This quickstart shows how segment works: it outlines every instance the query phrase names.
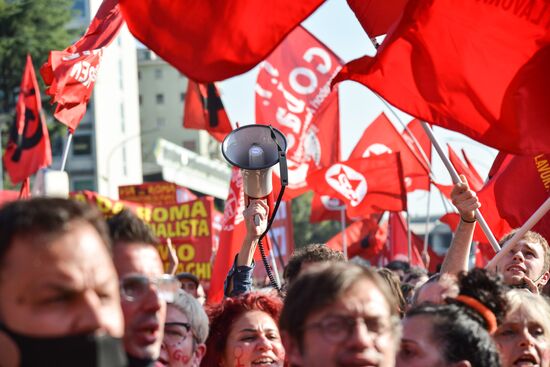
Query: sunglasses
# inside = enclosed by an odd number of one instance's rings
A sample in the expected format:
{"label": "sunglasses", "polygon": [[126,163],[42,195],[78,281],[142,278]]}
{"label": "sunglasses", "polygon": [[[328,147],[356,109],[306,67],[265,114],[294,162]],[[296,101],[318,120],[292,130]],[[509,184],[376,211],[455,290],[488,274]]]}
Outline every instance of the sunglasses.
{"label": "sunglasses", "polygon": [[154,285],[157,296],[161,299],[169,303],[174,302],[177,290],[179,289],[179,281],[174,277],[168,274],[164,274],[156,278],[150,278],[144,275],[130,274],[121,278],[120,283],[120,289],[121,295],[126,301],[135,302],[141,300],[151,291]]}

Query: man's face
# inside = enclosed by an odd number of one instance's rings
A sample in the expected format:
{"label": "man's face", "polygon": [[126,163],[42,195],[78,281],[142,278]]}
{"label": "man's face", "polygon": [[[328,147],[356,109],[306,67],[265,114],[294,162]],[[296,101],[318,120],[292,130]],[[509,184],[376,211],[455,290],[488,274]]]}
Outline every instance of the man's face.
{"label": "man's face", "polygon": [[[390,307],[380,291],[373,283],[367,280],[360,280],[353,286],[335,303],[307,317],[304,327],[303,342],[303,348],[300,350],[296,341],[290,341],[290,362],[298,366],[307,367],[321,366],[330,367],[359,366],[373,366],[386,367],[394,365],[397,346],[390,315]],[[353,325],[348,327],[343,325]]]}
{"label": "man's face", "polygon": [[524,278],[526,277],[530,279],[538,285],[544,285],[548,280],[548,272],[543,272],[544,266],[544,250],[541,244],[536,242],[529,242],[525,240],[521,240],[514,244],[511,248],[507,249],[496,265],[497,271],[504,276],[504,282],[509,285],[517,285],[522,284]]}
{"label": "man's face", "polygon": [[180,279],[181,289],[193,296],[194,298],[198,298],[197,287],[196,283],[189,279]]}
{"label": "man's face", "polygon": [[104,244],[96,231],[91,225],[83,223],[74,223],[73,228],[68,232],[43,244],[33,244],[28,241],[44,241],[44,239],[18,236],[13,241],[6,255],[4,266],[0,274],[0,320],[11,330],[24,334],[36,336],[62,336],[89,333],[106,333],[120,338],[123,333],[123,322],[118,289],[118,279],[111,258]]}
{"label": "man's face", "polygon": [[[166,314],[166,303],[159,298],[155,286],[151,284],[143,296],[131,301],[121,296],[121,303],[125,321],[124,344],[127,353],[133,357],[145,359],[158,359],[163,336],[163,326]],[[163,274],[162,262],[156,249],[151,245],[135,243],[129,244],[119,244],[114,247],[114,261],[116,269],[120,278],[135,275],[142,275],[154,281]]]}

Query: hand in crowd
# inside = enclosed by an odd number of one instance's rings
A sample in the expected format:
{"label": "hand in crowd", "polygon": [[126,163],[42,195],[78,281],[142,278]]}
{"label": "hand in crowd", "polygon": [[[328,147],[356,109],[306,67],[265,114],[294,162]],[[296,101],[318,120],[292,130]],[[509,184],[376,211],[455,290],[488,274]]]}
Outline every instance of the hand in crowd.
{"label": "hand in crowd", "polygon": [[451,193],[451,199],[453,204],[458,210],[461,217],[463,221],[470,222],[475,221],[475,210],[481,207],[481,205],[479,201],[475,192],[470,189],[467,181],[464,175],[460,175],[461,180],[462,182],[455,184]]}
{"label": "hand in crowd", "polygon": [[[247,232],[247,236],[249,240],[254,240],[258,239],[267,227],[269,208],[265,200],[258,199],[258,200],[252,199],[247,208],[243,212],[244,219],[246,224]],[[255,224],[255,217],[259,218],[259,224]]]}

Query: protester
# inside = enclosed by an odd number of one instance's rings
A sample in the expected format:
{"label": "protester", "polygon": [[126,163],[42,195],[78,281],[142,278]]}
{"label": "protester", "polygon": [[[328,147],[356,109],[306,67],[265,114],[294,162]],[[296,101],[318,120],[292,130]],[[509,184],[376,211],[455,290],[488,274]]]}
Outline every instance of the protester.
{"label": "protester", "polygon": [[[493,260],[488,264],[487,268],[502,274],[505,283],[509,285],[525,287],[536,293],[547,283],[550,276],[550,252],[547,240],[537,233],[529,231],[516,244],[504,250],[505,252],[499,255],[498,260]],[[468,260],[470,247],[475,229],[476,221],[474,210],[480,207],[479,201],[474,191],[470,190],[465,177],[461,176],[462,182],[455,184],[451,194],[452,202],[458,209],[461,219],[454,235],[453,240],[445,258],[441,271],[455,274],[468,269]],[[516,232],[512,232],[500,240],[501,247]]]}
{"label": "protester", "polygon": [[388,269],[389,269],[395,273],[399,276],[400,281],[403,281],[406,271],[407,273],[410,269],[410,264],[407,262],[398,260],[394,260],[383,266]]}
{"label": "protester", "polygon": [[284,270],[283,276],[287,285],[290,286],[304,270],[308,269],[311,265],[316,264],[330,262],[345,262],[346,260],[342,252],[334,250],[323,244],[310,244],[296,251],[289,260]]}
{"label": "protester", "polygon": [[349,263],[330,263],[316,265],[305,271],[290,285],[281,316],[280,323],[285,349],[291,366],[313,367],[354,366],[374,366],[385,367],[394,365],[400,333],[399,318],[395,299],[385,283],[374,271]]}
{"label": "protester", "polygon": [[164,335],[159,359],[157,364],[170,367],[198,367],[206,351],[205,341],[208,335],[208,318],[202,307],[196,299],[186,292],[182,290],[178,290],[175,300],[167,306],[166,322],[164,324]]}
{"label": "protester", "polygon": [[410,284],[416,289],[423,285],[429,278],[428,273],[426,269],[419,267],[415,266],[410,268],[408,271],[406,271],[402,281],[404,283]]}
{"label": "protester", "polygon": [[194,298],[198,298],[198,290],[200,283],[198,277],[191,273],[185,272],[176,274],[176,277],[179,281],[182,289],[193,296]]}
{"label": "protester", "polygon": [[443,304],[446,298],[451,297],[456,297],[459,293],[459,287],[457,283],[457,279],[455,275],[446,273],[437,273],[431,277],[420,287],[414,293],[411,303],[413,306],[422,304],[426,302],[434,304]]}
{"label": "protester", "polygon": [[263,293],[250,292],[237,297],[224,299],[221,304],[215,306],[209,310],[210,326],[210,333],[206,342],[207,351],[201,365],[205,367],[233,367],[266,366],[280,367],[285,365],[285,351],[282,344],[277,324],[282,306],[281,301],[278,297]]}
{"label": "protester", "polygon": [[400,350],[397,357],[397,367],[431,367],[464,366],[495,367],[500,365],[498,351],[491,337],[504,317],[507,305],[506,296],[506,289],[498,277],[493,276],[483,269],[475,269],[470,272],[461,274],[458,279],[460,294],[454,298],[446,298],[445,304],[424,303],[409,310],[403,321],[403,333]]}
{"label": "protester", "polygon": [[108,223],[113,244],[113,254],[115,267],[120,278],[121,290],[121,303],[125,321],[124,346],[131,366],[151,366],[159,356],[163,335],[163,329],[166,313],[166,302],[174,299],[179,283],[175,277],[163,273],[163,268],[159,253],[155,247],[157,241],[147,225],[128,210],[124,210],[109,219]]}
{"label": "protester", "polygon": [[110,256],[110,243],[107,228],[98,211],[85,204],[70,200],[38,198],[6,204],[0,211],[0,365],[4,367],[19,366],[91,366],[126,366],[126,359],[122,347],[123,321],[118,290],[118,278]]}
{"label": "protester", "polygon": [[505,318],[495,334],[494,338],[499,348],[503,367],[526,366],[533,366],[546,367],[550,366],[550,307],[546,299],[539,295],[532,294],[526,290],[520,289],[509,290],[507,296],[509,308]]}
{"label": "protester", "polygon": [[398,275],[389,269],[385,268],[380,268],[376,270],[376,271],[379,276],[386,282],[393,295],[396,302],[397,311],[401,317],[402,317],[407,308],[407,303],[402,293],[399,279]]}

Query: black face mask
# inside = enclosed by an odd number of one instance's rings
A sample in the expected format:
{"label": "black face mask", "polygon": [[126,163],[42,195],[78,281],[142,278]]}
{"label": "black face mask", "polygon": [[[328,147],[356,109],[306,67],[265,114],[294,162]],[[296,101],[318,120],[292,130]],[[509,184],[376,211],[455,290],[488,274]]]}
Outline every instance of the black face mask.
{"label": "black face mask", "polygon": [[57,337],[33,337],[17,333],[10,330],[0,323],[0,331],[4,331],[13,341],[16,345],[20,354],[20,367],[56,366],[57,367],[123,367],[128,366],[121,339],[107,335],[100,336],[91,334]]}

